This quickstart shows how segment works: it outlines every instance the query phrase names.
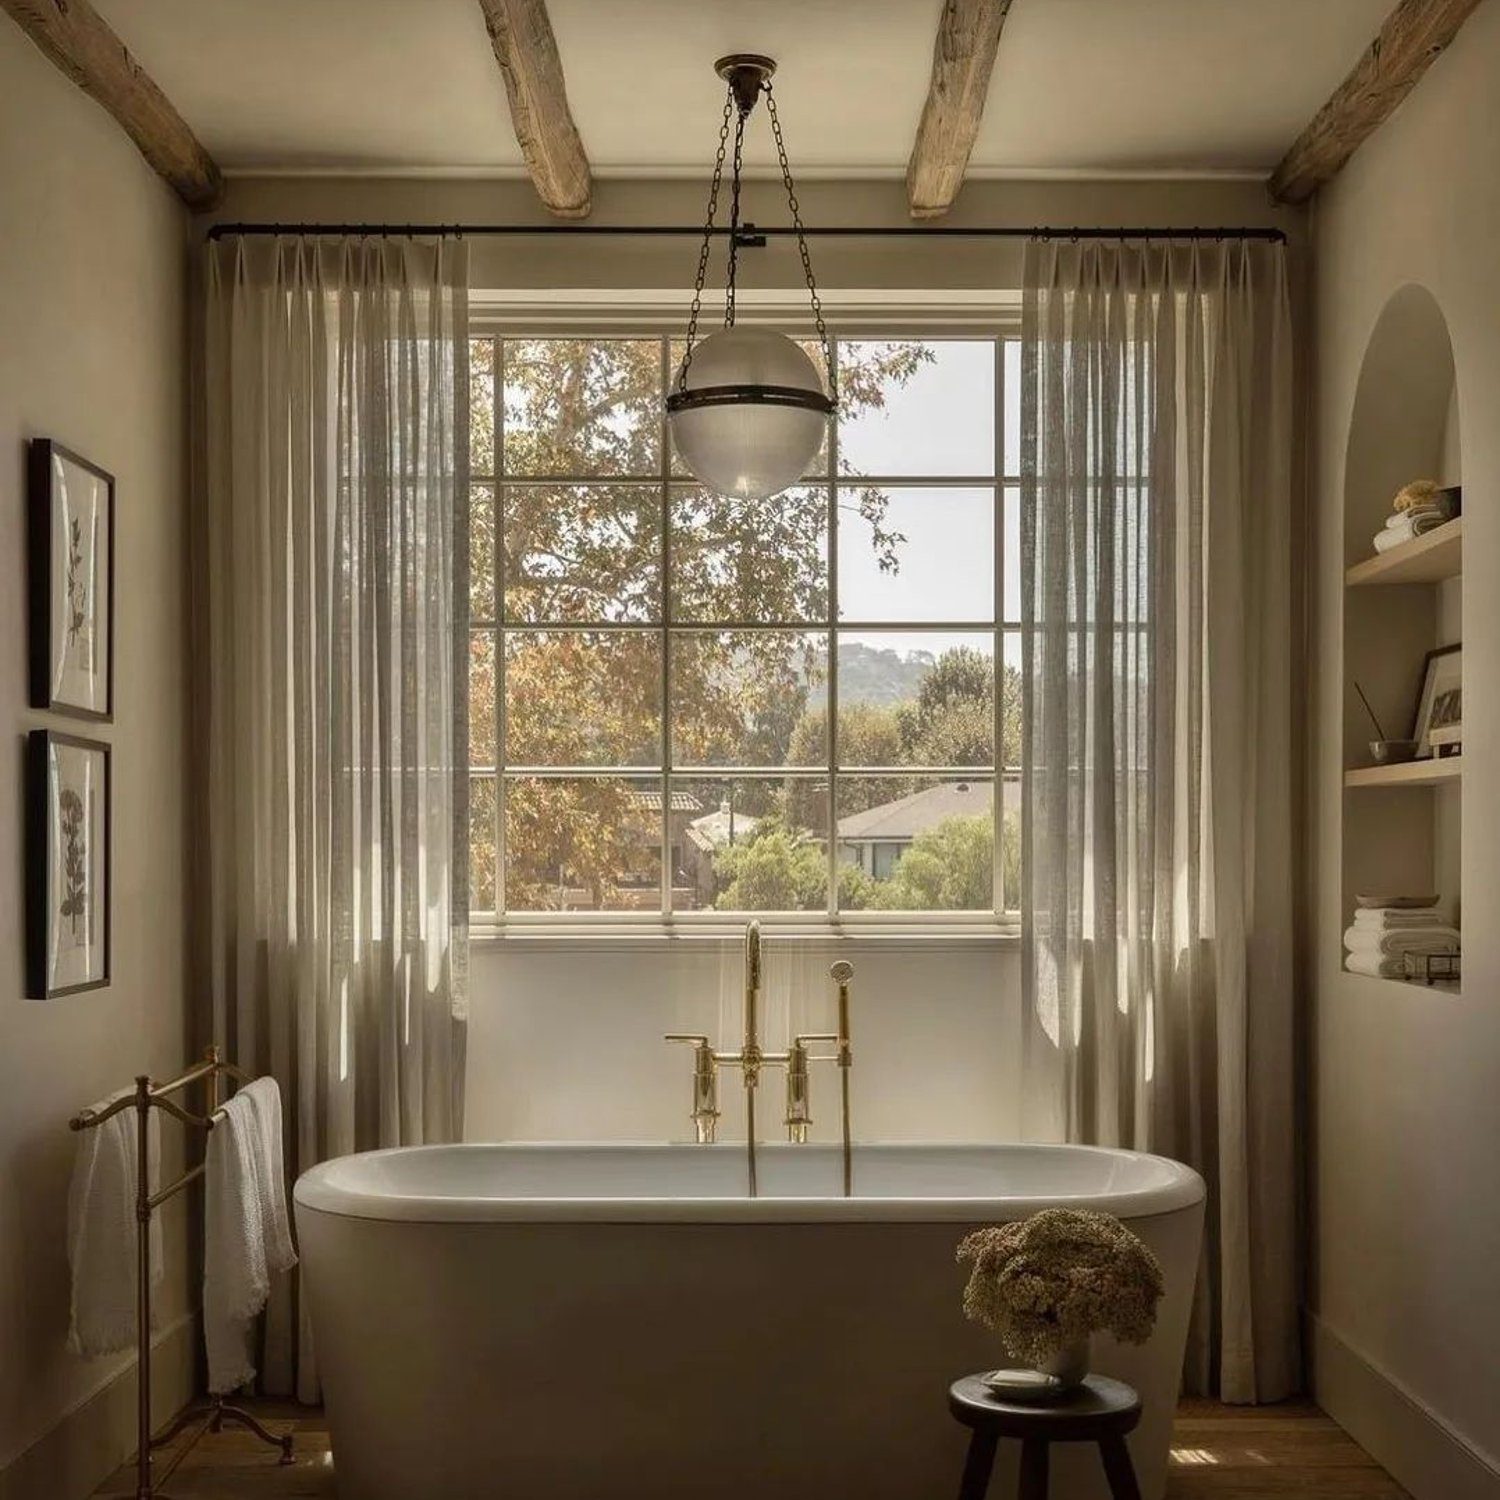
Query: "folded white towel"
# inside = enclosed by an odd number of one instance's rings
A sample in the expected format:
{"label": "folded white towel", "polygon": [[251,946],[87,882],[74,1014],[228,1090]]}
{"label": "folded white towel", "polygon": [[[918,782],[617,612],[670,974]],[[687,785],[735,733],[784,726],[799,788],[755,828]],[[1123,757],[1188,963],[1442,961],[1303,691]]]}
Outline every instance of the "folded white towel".
{"label": "folded white towel", "polygon": [[1383,978],[1405,978],[1404,960],[1399,957],[1383,957],[1377,953],[1368,950],[1348,954],[1345,961],[1345,967],[1348,971]]}
{"label": "folded white towel", "polygon": [[1373,545],[1378,554],[1415,538],[1444,524],[1446,518],[1441,512],[1433,510],[1419,513],[1408,512],[1393,518],[1374,536]]}
{"label": "folded white towel", "polygon": [[[138,1183],[137,1110],[127,1108],[95,1128],[79,1131],[68,1204],[67,1248],[72,1284],[68,1345],[75,1352],[89,1357],[133,1347],[137,1336],[137,1265],[135,1201]],[[149,1112],[147,1129],[148,1179],[154,1188],[159,1182],[160,1131],[158,1110]],[[153,1289],[163,1278],[162,1236],[159,1215],[153,1216],[149,1230]],[[92,1106],[98,1113],[132,1090],[126,1090]],[[153,1299],[153,1327],[159,1303]]]}
{"label": "folded white towel", "polygon": [[1422,927],[1451,925],[1443,908],[1435,905],[1427,908],[1361,908],[1356,911],[1353,918],[1355,927],[1380,931]]}
{"label": "folded white towel", "polygon": [[1346,948],[1351,952],[1377,953],[1387,957],[1397,957],[1407,952],[1446,954],[1461,952],[1461,936],[1455,928],[1436,925],[1420,928],[1403,928],[1384,931],[1356,925],[1346,930],[1344,938]]}
{"label": "folded white towel", "polygon": [[205,1204],[204,1318],[210,1394],[225,1394],[250,1382],[256,1374],[250,1348],[252,1323],[267,1303],[271,1276],[295,1264],[285,1201],[280,1095],[274,1080],[261,1078],[241,1089],[229,1100],[208,1139]]}
{"label": "folded white towel", "polygon": [[1394,512],[1386,519],[1385,526],[1389,529],[1397,528],[1423,517],[1434,516],[1445,520],[1449,513],[1444,506],[1435,502],[1422,502]]}

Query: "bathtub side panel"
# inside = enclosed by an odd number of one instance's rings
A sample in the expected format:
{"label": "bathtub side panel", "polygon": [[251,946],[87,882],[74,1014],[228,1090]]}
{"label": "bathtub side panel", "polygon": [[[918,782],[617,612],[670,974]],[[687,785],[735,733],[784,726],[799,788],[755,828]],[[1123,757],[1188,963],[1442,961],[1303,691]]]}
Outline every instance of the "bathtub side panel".
{"label": "bathtub side panel", "polygon": [[[343,1218],[298,1206],[298,1228],[340,1485],[344,1500],[390,1500],[426,1492],[462,1500],[508,1493],[586,1500],[598,1497],[779,1496],[800,1500],[855,1493],[873,1500],[927,1500],[957,1483],[967,1435],[946,1413],[946,1387],[957,1376],[1001,1362],[993,1337],[962,1319],[963,1272],[952,1256],[964,1226],[943,1224],[421,1224]],[[1161,1495],[1196,1260],[1201,1207],[1134,1222],[1167,1268],[1168,1290],[1157,1332],[1142,1350],[1099,1341],[1094,1367],[1138,1386],[1148,1415],[1131,1444],[1147,1498]],[[1058,1453],[1058,1493],[1104,1500],[1095,1454],[1081,1449]]]}

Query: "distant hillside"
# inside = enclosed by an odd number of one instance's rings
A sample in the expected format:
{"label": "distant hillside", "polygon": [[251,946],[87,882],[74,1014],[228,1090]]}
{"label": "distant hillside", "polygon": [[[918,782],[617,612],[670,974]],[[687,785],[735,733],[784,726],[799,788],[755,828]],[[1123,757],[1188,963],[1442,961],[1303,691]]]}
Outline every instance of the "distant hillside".
{"label": "distant hillside", "polygon": [[[890,648],[877,649],[860,642],[845,641],[839,647],[838,667],[841,698],[847,702],[864,702],[879,705],[891,705],[915,699],[923,677],[933,668],[935,654],[922,650],[899,652]],[[825,695],[821,690],[809,695],[809,706],[821,706]]]}

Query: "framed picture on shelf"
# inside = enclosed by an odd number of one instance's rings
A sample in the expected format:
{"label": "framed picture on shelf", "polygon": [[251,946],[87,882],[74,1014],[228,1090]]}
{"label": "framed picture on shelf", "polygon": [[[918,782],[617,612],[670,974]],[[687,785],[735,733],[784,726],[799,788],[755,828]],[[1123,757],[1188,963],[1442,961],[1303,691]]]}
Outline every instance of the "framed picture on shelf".
{"label": "framed picture on shelf", "polygon": [[100,721],[113,718],[114,523],[116,482],[109,473],[50,439],[34,439],[29,446],[28,487],[29,494],[30,706]]}
{"label": "framed picture on shelf", "polygon": [[26,962],[28,997],[48,999],[108,985],[110,978],[110,747],[106,744],[48,730],[34,730],[28,735],[26,769]]}
{"label": "framed picture on shelf", "polygon": [[1427,652],[1412,738],[1417,742],[1417,759],[1458,752],[1462,741],[1462,649],[1461,642]]}

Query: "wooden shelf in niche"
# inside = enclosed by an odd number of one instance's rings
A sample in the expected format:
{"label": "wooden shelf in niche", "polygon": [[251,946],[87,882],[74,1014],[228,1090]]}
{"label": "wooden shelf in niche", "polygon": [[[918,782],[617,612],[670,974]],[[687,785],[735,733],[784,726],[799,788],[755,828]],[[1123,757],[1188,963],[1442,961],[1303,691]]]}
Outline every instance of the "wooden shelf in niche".
{"label": "wooden shelf in niche", "polygon": [[1411,584],[1432,584],[1460,575],[1462,570],[1462,517],[1458,517],[1423,535],[1349,568],[1346,573],[1347,586]]}
{"label": "wooden shelf in niche", "polygon": [[1345,788],[1379,786],[1433,786],[1456,782],[1462,775],[1462,755],[1456,755],[1437,759],[1425,759],[1398,764],[1350,769],[1345,772]]}
{"label": "wooden shelf in niche", "polygon": [[1365,979],[1376,985],[1396,986],[1429,994],[1433,993],[1450,996],[1457,996],[1462,994],[1461,981],[1439,981],[1429,984],[1416,980],[1399,977],[1362,975],[1344,968],[1343,973],[1351,977]]}

